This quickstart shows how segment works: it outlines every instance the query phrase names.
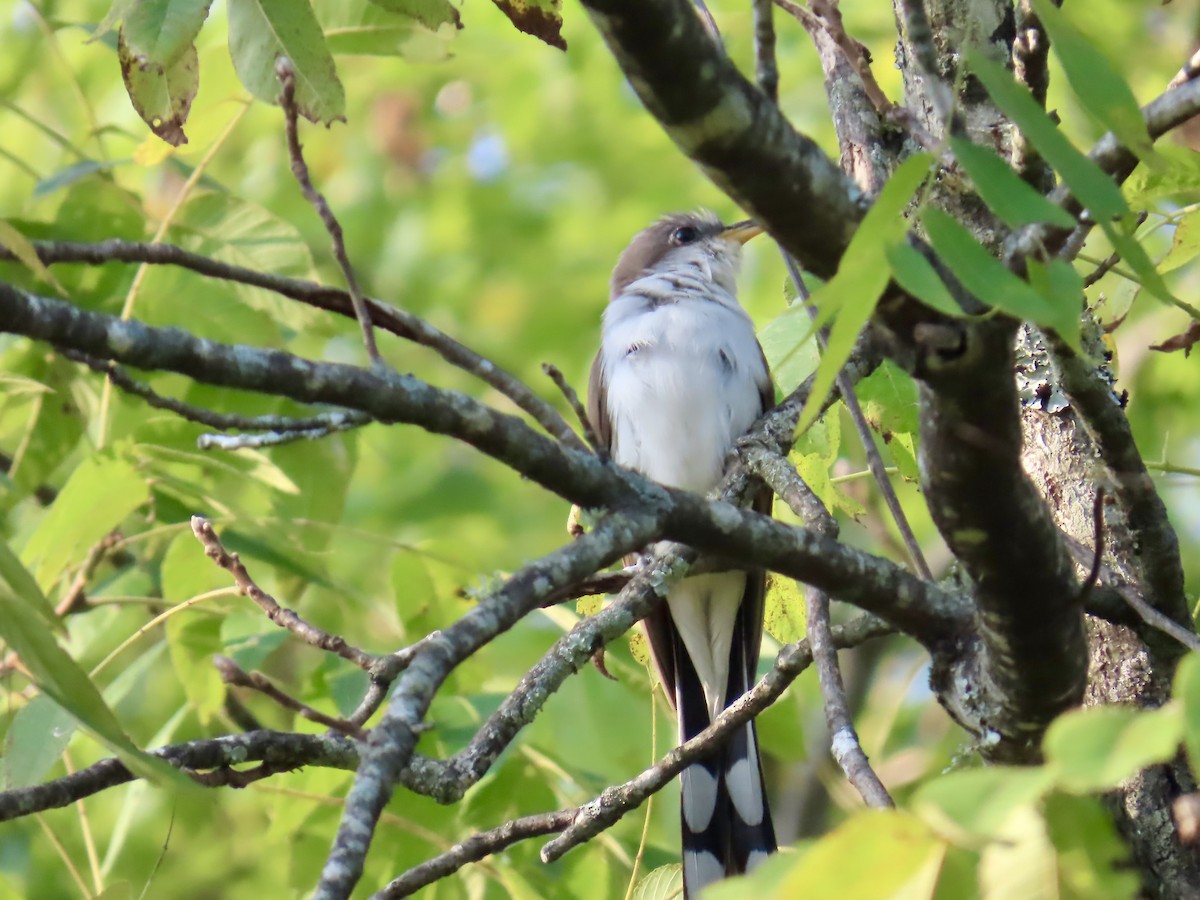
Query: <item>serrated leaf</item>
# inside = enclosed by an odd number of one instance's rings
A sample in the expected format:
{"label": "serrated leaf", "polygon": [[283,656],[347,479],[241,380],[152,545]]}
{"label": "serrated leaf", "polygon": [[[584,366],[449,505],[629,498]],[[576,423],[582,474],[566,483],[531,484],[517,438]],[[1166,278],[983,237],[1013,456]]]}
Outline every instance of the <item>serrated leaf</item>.
{"label": "serrated leaf", "polygon": [[412,19],[432,30],[436,30],[443,24],[451,24],[458,29],[462,29],[461,17],[456,7],[447,0],[369,0],[372,4],[392,13]]}
{"label": "serrated leaf", "polygon": [[669,864],[657,868],[648,873],[638,881],[633,890],[632,900],[668,900],[681,897],[683,888],[682,877],[682,866],[678,864]]}
{"label": "serrated leaf", "polygon": [[1182,704],[1172,703],[1155,710],[1144,710],[1125,707],[1108,706],[1068,712],[1055,720],[1047,731],[1043,744],[1047,767],[1051,770],[1057,784],[1065,790],[1080,793],[1106,790],[1116,787],[1145,766],[1169,760],[1174,756],[1184,735],[1184,718]]}
{"label": "serrated leaf", "polygon": [[568,48],[566,42],[561,35],[562,21],[562,0],[492,0],[495,4],[509,19],[519,31],[536,37],[545,43],[564,51]]}
{"label": "serrated leaf", "polygon": [[920,152],[909,158],[894,171],[853,236],[833,278],[814,293],[811,302],[820,310],[832,310],[836,314],[820,364],[814,376],[811,392],[800,417],[797,430],[802,432],[812,423],[843,365],[849,357],[858,333],[871,316],[891,277],[886,257],[887,248],[904,240],[908,224],[904,212],[930,171],[932,155]]}
{"label": "serrated leaf", "polygon": [[973,237],[969,231],[945,212],[928,207],[922,213],[922,222],[932,245],[943,262],[969,291],[982,302],[1014,317],[1056,330],[1066,340],[1077,347],[1081,312],[1078,296],[1054,297],[1049,300],[1010,271]]}
{"label": "serrated leaf", "polygon": [[1119,189],[1108,175],[1082,153],[1074,148],[1043,109],[1036,103],[1026,88],[1017,84],[1007,69],[973,49],[967,49],[966,56],[972,71],[984,85],[993,100],[1017,125],[1042,156],[1062,177],[1078,201],[1090,210],[1097,221],[1111,219],[1128,211]]}
{"label": "serrated leaf", "polygon": [[32,567],[36,579],[40,585],[48,585],[69,561],[80,558],[86,550],[97,543],[124,519],[147,500],[149,493],[145,480],[124,460],[108,454],[86,458],[72,474],[21,553],[24,564]]}
{"label": "serrated leaf", "polygon": [[41,260],[31,242],[8,221],[0,218],[0,245],[12,253],[20,263],[30,270],[34,275],[49,285],[61,296],[66,296],[67,292],[54,277],[48,268]]}
{"label": "serrated leaf", "polygon": [[161,68],[168,68],[189,50],[194,54],[193,44],[207,17],[213,0],[135,0],[124,12],[121,32],[131,54],[145,59]]}
{"label": "serrated leaf", "polygon": [[1064,228],[1071,228],[1076,224],[1074,218],[1062,208],[1049,201],[1046,197],[1017,175],[1007,163],[989,149],[972,143],[964,138],[951,137],[950,142],[956,158],[971,179],[988,208],[1010,227],[1015,229],[1030,224],[1045,222]]}
{"label": "serrated leaf", "polygon": [[275,71],[276,61],[281,55],[290,59],[295,72],[297,109],[306,119],[328,125],[337,120],[344,120],[345,96],[333,59],[326,45],[323,33],[308,0],[229,0],[229,43],[235,70],[242,83],[254,97],[276,105],[281,89]]}
{"label": "serrated leaf", "polygon": [[806,612],[805,599],[795,580],[772,572],[767,578],[766,595],[764,605],[764,628],[779,644],[789,644],[799,640],[806,635]]}
{"label": "serrated leaf", "polygon": [[930,261],[918,250],[905,240],[894,244],[887,248],[886,255],[893,277],[904,290],[929,307],[950,317],[963,317],[965,313],[955,300]]}
{"label": "serrated leaf", "polygon": [[1072,25],[1064,12],[1048,0],[1032,0],[1034,8],[1049,36],[1051,47],[1061,63],[1069,83],[1085,109],[1115,135],[1125,147],[1144,160],[1153,155],[1153,148],[1142,113],[1131,89],[1122,74],[1091,41]]}
{"label": "serrated leaf", "polygon": [[133,52],[124,39],[125,33],[123,29],[118,36],[118,56],[127,93],[137,113],[157,136],[172,146],[186,144],[188,140],[183,129],[199,84],[198,56],[194,45],[189,45],[169,63],[162,64]]}

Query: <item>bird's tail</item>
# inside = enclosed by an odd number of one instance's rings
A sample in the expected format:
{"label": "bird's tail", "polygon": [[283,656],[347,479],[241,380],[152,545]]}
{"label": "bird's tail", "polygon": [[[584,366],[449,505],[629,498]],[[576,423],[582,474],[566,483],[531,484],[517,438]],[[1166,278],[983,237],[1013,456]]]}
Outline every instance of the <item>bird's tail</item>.
{"label": "bird's tail", "polygon": [[[706,884],[750,870],[776,850],[776,842],[765,791],[754,723],[750,720],[710,754],[693,762],[681,775],[681,806],[684,896],[694,898]],[[702,686],[682,641],[676,633],[675,684],[681,743],[707,729],[711,721]],[[747,660],[744,650],[748,645],[739,632],[750,623],[744,623],[740,610],[732,646],[726,705],[738,700],[752,685],[756,660]]]}

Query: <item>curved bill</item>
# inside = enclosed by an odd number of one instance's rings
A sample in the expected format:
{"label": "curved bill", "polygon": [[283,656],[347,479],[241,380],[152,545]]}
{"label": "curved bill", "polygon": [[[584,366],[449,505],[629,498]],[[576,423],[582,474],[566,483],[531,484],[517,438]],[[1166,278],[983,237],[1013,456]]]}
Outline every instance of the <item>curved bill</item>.
{"label": "curved bill", "polygon": [[724,238],[736,241],[740,244],[744,244],[754,237],[762,233],[764,229],[752,220],[747,220],[728,226],[721,232],[720,236]]}

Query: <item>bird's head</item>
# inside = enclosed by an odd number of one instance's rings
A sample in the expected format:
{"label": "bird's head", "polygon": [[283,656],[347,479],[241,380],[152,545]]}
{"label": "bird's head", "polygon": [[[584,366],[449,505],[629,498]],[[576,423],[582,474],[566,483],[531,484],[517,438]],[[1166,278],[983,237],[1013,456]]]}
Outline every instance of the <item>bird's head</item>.
{"label": "bird's head", "polygon": [[748,220],[726,227],[712,213],[684,213],[665,217],[637,234],[619,258],[611,279],[611,296],[615,298],[636,280],[650,274],[696,268],[732,294],[736,293],[736,278],[740,264],[742,244],[763,231],[761,227]]}

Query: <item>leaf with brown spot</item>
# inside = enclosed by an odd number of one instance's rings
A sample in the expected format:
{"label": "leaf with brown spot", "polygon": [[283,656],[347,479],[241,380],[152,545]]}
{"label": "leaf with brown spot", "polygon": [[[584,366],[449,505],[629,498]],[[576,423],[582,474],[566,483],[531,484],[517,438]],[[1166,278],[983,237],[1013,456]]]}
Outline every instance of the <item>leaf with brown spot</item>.
{"label": "leaf with brown spot", "polygon": [[1191,321],[1184,332],[1173,336],[1156,345],[1152,345],[1149,349],[1161,352],[1175,352],[1183,349],[1185,357],[1189,356],[1191,348],[1200,340],[1200,321]]}
{"label": "leaf with brown spot", "polygon": [[198,89],[198,57],[194,44],[190,44],[167,67],[131,51],[121,30],[118,35],[118,55],[127,92],[136,111],[158,137],[175,147],[188,142],[183,127]]}
{"label": "leaf with brown spot", "polygon": [[562,0],[492,0],[518,30],[536,37],[549,45],[564,51],[568,48],[565,39],[561,36],[562,18]]}

